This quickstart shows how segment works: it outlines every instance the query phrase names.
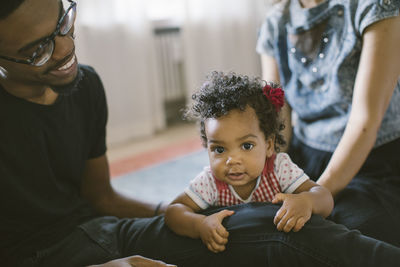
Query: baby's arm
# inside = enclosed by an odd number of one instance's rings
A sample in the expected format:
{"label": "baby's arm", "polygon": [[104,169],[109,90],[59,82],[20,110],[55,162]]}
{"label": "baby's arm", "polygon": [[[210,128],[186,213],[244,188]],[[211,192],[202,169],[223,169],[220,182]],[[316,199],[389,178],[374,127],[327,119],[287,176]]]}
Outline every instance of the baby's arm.
{"label": "baby's arm", "polygon": [[277,193],[272,201],[275,204],[283,202],[282,206],[278,211],[274,219],[274,222],[277,226],[277,230],[288,232],[292,230],[296,232],[299,231],[310,218],[312,214],[318,214],[326,217],[331,213],[334,204],[332,195],[327,189],[317,184],[311,180],[307,180],[299,186],[294,192],[294,194]]}
{"label": "baby's arm", "polygon": [[207,216],[195,213],[201,210],[199,206],[189,197],[184,193],[179,196],[168,206],[165,217],[166,224],[177,234],[187,236],[193,238],[200,238],[210,251],[217,253],[225,250],[225,244],[227,243],[229,234],[222,225],[222,221],[225,217],[230,216],[234,213],[233,211],[223,210],[217,213]]}

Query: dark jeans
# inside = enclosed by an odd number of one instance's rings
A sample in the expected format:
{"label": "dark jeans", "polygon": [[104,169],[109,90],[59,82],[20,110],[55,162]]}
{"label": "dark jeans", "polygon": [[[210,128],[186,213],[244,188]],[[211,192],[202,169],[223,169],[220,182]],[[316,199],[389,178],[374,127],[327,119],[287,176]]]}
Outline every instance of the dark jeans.
{"label": "dark jeans", "polygon": [[69,236],[58,244],[44,251],[39,252],[37,257],[25,261],[25,266],[82,266],[101,263],[117,258],[133,255],[140,255],[174,264],[193,267],[200,266],[314,266],[398,266],[400,259],[400,248],[388,244],[362,235],[356,230],[349,230],[343,226],[324,219],[319,216],[312,216],[311,220],[297,233],[286,233],[277,231],[272,221],[279,206],[266,203],[253,203],[228,207],[236,213],[223,221],[230,233],[228,245],[224,252],[215,254],[207,250],[199,239],[192,239],[175,235],[166,227],[162,216],[146,219],[118,219],[114,217],[103,217],[92,220],[80,226]]}
{"label": "dark jeans", "polygon": [[[346,226],[351,229],[358,229],[365,235],[388,242],[400,248],[400,158],[399,154],[400,150],[400,139],[396,140],[372,150],[361,169],[347,187],[338,194],[335,198],[335,207],[329,219]],[[307,146],[294,136],[292,140],[289,152],[291,159],[309,175],[311,179],[316,180],[322,174],[332,155],[330,152],[320,151]]]}

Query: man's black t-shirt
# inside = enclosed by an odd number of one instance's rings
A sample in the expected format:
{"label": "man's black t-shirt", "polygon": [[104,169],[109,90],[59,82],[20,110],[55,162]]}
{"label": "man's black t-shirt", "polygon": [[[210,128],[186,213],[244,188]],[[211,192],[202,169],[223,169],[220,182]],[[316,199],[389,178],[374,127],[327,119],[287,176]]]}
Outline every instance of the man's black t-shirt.
{"label": "man's black t-shirt", "polygon": [[84,76],[78,85],[78,90],[67,96],[59,95],[54,105],[40,105],[16,97],[8,93],[0,86],[0,205],[1,209],[0,228],[0,258],[6,255],[27,256],[38,250],[46,247],[62,238],[78,224],[96,215],[80,195],[80,187],[83,170],[86,160],[103,155],[106,151],[105,138],[105,127],[107,119],[107,111],[105,93],[99,77],[91,67],[80,66]]}

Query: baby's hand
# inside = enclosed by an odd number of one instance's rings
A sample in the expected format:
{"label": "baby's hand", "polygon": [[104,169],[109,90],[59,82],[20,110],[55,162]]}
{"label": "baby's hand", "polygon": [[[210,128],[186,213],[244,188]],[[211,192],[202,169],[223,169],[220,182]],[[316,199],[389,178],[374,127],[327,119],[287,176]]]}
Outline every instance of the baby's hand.
{"label": "baby's hand", "polygon": [[284,202],[281,207],[278,211],[274,219],[274,223],[279,231],[283,231],[288,232],[292,230],[295,232],[299,231],[304,225],[311,217],[312,213],[312,204],[310,200],[306,196],[299,194],[291,194],[277,193],[272,201],[275,204]]}
{"label": "baby's hand", "polygon": [[229,232],[221,225],[222,221],[226,216],[231,216],[235,211],[223,210],[219,212],[211,215],[204,218],[199,226],[199,231],[200,237],[203,242],[209,250],[215,253],[225,251],[225,245],[228,241]]}

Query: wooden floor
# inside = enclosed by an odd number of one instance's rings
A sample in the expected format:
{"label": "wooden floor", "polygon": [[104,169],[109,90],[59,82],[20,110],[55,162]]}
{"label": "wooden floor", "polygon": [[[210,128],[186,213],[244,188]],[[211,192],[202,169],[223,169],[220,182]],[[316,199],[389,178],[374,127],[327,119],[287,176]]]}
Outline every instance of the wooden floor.
{"label": "wooden floor", "polygon": [[110,162],[110,167],[111,177],[115,177],[159,163],[199,150],[202,148],[198,131],[197,126],[193,124],[184,124],[182,125],[174,126],[153,136],[114,146],[109,147],[107,154]]}

